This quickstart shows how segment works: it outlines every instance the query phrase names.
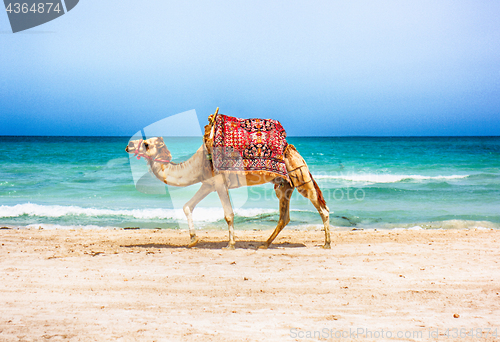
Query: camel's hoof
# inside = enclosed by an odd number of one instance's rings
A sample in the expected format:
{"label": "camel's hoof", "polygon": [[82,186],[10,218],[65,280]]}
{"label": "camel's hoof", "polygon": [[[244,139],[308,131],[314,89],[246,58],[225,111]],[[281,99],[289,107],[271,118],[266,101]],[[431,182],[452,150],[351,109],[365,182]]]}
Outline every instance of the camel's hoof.
{"label": "camel's hoof", "polygon": [[324,249],[331,249],[331,247],[330,243],[326,243],[321,247]]}
{"label": "camel's hoof", "polygon": [[233,244],[229,244],[228,246],[224,247],[221,248],[224,250],[235,250],[235,245]]}
{"label": "camel's hoof", "polygon": [[258,249],[268,249],[268,245],[266,244],[264,244],[260,246],[259,245]]}
{"label": "camel's hoof", "polygon": [[196,246],[198,244],[199,240],[197,237],[193,237],[192,239],[191,237],[191,241],[188,245],[189,248]]}

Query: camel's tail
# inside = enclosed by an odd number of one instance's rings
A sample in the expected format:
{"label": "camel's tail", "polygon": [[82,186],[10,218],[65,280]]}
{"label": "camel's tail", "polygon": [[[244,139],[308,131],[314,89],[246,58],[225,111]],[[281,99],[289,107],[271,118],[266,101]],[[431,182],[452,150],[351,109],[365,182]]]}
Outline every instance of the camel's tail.
{"label": "camel's tail", "polygon": [[317,194],[317,198],[322,208],[326,208],[329,212],[328,206],[327,208],[326,202],[323,196],[322,192],[316,182],[313,178],[311,173],[309,171],[310,176]]}

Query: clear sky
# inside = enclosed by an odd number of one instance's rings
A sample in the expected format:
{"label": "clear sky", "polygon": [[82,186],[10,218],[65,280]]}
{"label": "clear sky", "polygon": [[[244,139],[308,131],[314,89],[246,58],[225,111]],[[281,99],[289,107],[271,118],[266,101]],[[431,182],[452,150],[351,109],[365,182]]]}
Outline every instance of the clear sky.
{"label": "clear sky", "polygon": [[280,120],[290,136],[415,135],[500,135],[500,1],[424,1],[332,1],[256,1],[201,1],[129,0],[115,1],[81,0],[74,9],[56,20],[20,33],[12,34],[6,12],[0,10],[0,135],[131,135],[147,125],[173,114],[195,109],[201,122],[219,106],[222,113],[233,116],[271,118]]}

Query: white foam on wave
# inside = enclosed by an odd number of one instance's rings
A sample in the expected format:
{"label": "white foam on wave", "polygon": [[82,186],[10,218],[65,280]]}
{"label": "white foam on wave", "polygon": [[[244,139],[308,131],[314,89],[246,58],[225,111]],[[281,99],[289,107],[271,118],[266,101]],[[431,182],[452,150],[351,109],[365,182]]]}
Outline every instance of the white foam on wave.
{"label": "white foam on wave", "polygon": [[31,224],[24,227],[18,227],[21,228],[33,229],[56,230],[77,230],[81,229],[86,230],[104,230],[123,229],[119,227],[109,226],[86,225],[66,225],[50,224],[42,223],[40,224]]}
{"label": "white foam on wave", "polygon": [[[66,216],[105,217],[115,217],[119,216],[126,217],[131,217],[137,219],[160,219],[183,220],[187,219],[182,209],[165,209],[161,208],[145,209],[108,209],[84,208],[76,206],[42,205],[31,203],[26,203],[13,206],[0,205],[0,218],[10,218],[24,216],[58,218]],[[224,214],[223,209],[219,207],[211,208],[200,207],[195,209],[193,213],[193,220],[200,222],[214,222],[224,218]],[[273,209],[263,209],[259,208],[241,209],[234,209],[235,214],[242,217],[253,217],[264,214],[272,214],[278,212]]]}
{"label": "white foam on wave", "polygon": [[413,175],[399,174],[365,174],[362,173],[358,174],[349,174],[327,175],[312,175],[316,179],[341,180],[354,182],[375,183],[395,183],[400,182],[405,180],[407,181],[416,180],[414,181],[435,180],[448,180],[461,179],[469,177],[469,175],[453,175],[445,176],[441,175],[435,176]]}

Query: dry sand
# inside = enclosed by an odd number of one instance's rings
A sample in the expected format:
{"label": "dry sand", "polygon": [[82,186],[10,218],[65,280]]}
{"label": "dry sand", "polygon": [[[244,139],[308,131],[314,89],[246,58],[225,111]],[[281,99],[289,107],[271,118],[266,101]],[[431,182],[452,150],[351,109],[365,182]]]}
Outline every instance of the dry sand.
{"label": "dry sand", "polygon": [[[322,250],[323,233],[319,231],[283,231],[272,249],[255,251],[259,241],[265,240],[271,232],[237,231],[237,249],[233,251],[220,250],[226,243],[227,233],[223,231],[200,231],[203,242],[196,248],[187,250],[188,233],[184,231],[131,230],[0,230],[0,341],[7,341],[294,341],[315,341],[320,337],[344,341],[382,341],[387,340],[430,341],[500,341],[500,231],[488,230],[380,231],[332,232],[332,250]],[[498,337],[478,338],[478,329],[497,329]],[[447,338],[447,333],[458,338]]]}

